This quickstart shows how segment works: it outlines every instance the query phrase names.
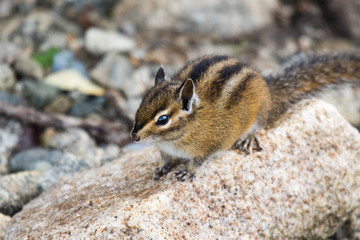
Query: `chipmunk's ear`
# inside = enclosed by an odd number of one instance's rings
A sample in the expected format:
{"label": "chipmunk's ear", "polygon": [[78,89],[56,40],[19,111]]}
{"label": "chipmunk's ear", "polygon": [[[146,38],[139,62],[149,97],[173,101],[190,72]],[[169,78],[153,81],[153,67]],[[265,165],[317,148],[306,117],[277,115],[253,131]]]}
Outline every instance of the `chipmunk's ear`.
{"label": "chipmunk's ear", "polygon": [[179,98],[182,103],[182,109],[188,112],[191,112],[192,110],[192,106],[195,101],[196,104],[197,99],[198,99],[195,92],[195,85],[192,79],[189,78],[182,83],[179,89]]}
{"label": "chipmunk's ear", "polygon": [[166,81],[165,72],[163,66],[161,66],[157,72],[155,78],[155,85],[157,85],[161,83]]}

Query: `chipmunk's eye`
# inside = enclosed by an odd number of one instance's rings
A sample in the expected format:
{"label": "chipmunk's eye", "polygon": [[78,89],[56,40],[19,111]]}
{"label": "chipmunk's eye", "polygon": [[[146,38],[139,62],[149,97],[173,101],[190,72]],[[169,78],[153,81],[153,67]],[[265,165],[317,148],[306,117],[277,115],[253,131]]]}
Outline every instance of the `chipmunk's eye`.
{"label": "chipmunk's eye", "polygon": [[168,123],[169,119],[169,115],[161,115],[158,119],[156,123],[158,125],[164,125]]}

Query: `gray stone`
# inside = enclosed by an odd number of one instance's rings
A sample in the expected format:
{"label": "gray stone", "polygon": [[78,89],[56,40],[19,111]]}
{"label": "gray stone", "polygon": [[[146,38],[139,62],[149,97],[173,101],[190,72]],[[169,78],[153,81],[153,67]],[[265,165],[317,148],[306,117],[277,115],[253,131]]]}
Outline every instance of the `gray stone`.
{"label": "gray stone", "polygon": [[[72,174],[89,168],[89,164],[80,158],[70,153],[64,151],[54,150],[50,150],[39,148],[35,148],[26,150],[19,153],[10,159],[9,165],[10,171],[20,171],[35,170],[42,173],[38,180],[38,184],[41,190],[43,190],[47,188],[54,183],[56,183],[60,177],[68,176]],[[64,146],[63,150],[66,148]],[[94,157],[92,155],[92,160]]]}
{"label": "gray stone", "polygon": [[45,107],[44,112],[49,113],[63,113],[63,114],[67,113],[70,108],[72,104],[71,100],[68,96],[64,95],[58,95]]}
{"label": "gray stone", "polygon": [[13,62],[16,58],[19,52],[19,47],[16,45],[12,43],[0,40],[0,50],[1,48],[0,55],[0,62],[9,64]]}
{"label": "gray stone", "polygon": [[104,107],[106,100],[104,97],[96,97],[89,98],[85,96],[83,97],[77,97],[72,105],[69,110],[67,114],[78,117],[85,118],[94,113],[102,112],[100,111],[105,108]]}
{"label": "gray stone", "polygon": [[3,240],[4,238],[5,230],[7,226],[11,223],[12,219],[11,217],[4,215],[1,213],[0,214],[0,240]]}
{"label": "gray stone", "polygon": [[132,66],[127,59],[123,56],[112,53],[106,55],[91,72],[90,74],[93,79],[105,86],[117,89],[122,89],[126,82],[131,80],[133,70]]}
{"label": "gray stone", "polygon": [[127,52],[135,47],[135,41],[129,37],[121,33],[109,30],[105,30],[97,28],[91,28],[86,31],[85,36],[85,46],[88,51],[94,54],[103,54],[107,52]]}
{"label": "gray stone", "polygon": [[177,182],[172,174],[182,166],[174,169],[165,177],[157,181],[153,181],[153,175],[161,154],[154,148],[134,151],[117,160],[98,168],[78,174],[52,188],[24,207],[22,211],[13,217],[14,222],[7,228],[5,239],[41,238],[68,239],[242,239],[326,239],[333,235],[349,216],[360,204],[360,133],[340,116],[334,107],[321,101],[311,100],[297,104],[278,122],[276,127],[259,133],[258,137],[263,147],[263,151],[247,155],[241,151],[232,150],[221,152],[211,157],[197,170],[196,177],[193,181]]}
{"label": "gray stone", "polygon": [[[11,39],[12,42],[20,46],[26,46],[35,47],[39,43],[40,43],[50,35],[55,32],[62,32],[79,36],[81,32],[80,27],[64,19],[58,14],[54,14],[50,11],[42,10],[32,11],[24,16],[16,15],[3,24],[0,29],[0,33],[4,38]],[[25,3],[21,3],[22,8]]]}
{"label": "gray stone", "polygon": [[147,89],[148,89],[153,86],[153,76],[151,75],[151,71],[149,67],[147,66],[143,66],[141,67],[136,69],[133,73],[130,81],[126,81],[123,86],[122,88],[128,97],[136,97],[143,96]]}
{"label": "gray stone", "polygon": [[34,60],[30,58],[20,58],[15,61],[15,63],[14,67],[16,72],[22,76],[32,78],[38,80],[42,79],[44,75],[44,72],[42,68],[39,63]]}
{"label": "gray stone", "polygon": [[108,162],[111,162],[116,159],[120,157],[120,156],[123,152],[120,147],[114,144],[109,144],[104,147],[100,148],[99,147],[99,151],[101,151],[101,165],[103,165]]}
{"label": "gray stone", "polygon": [[151,0],[145,2],[138,0],[126,0],[119,2],[113,13],[114,21],[124,23],[128,21],[134,22],[139,29],[144,30],[172,32],[188,33],[193,33],[216,37],[238,37],[242,34],[257,30],[271,24],[273,20],[273,12],[278,4],[277,0],[260,1],[244,0],[234,0],[230,1],[212,0],[185,1],[177,0],[173,1]]}
{"label": "gray stone", "polygon": [[[4,0],[0,2],[0,18],[4,18],[7,17],[11,14],[13,7],[12,1],[10,0]],[[1,236],[0,234],[0,239],[2,239]]]}
{"label": "gray stone", "polygon": [[70,153],[64,153],[58,161],[56,161],[53,167],[46,171],[40,176],[38,180],[38,184],[41,190],[45,190],[55,183],[56,183],[61,179],[65,179],[71,177],[74,173],[82,171],[86,169],[90,169],[88,163]]}
{"label": "gray stone", "polygon": [[142,100],[142,98],[138,97],[134,97],[136,98],[129,98],[127,102],[127,107],[131,116],[135,116],[135,114]]}
{"label": "gray stone", "polygon": [[23,101],[16,96],[8,93],[9,92],[0,91],[0,101],[8,104],[15,105],[19,105]]}
{"label": "gray stone", "polygon": [[73,69],[77,71],[85,77],[88,77],[87,71],[85,66],[83,63],[76,59],[72,51],[67,50],[63,50],[55,54],[54,58],[53,59],[52,70],[55,72],[67,69]]}
{"label": "gray stone", "polygon": [[73,129],[68,129],[64,131],[57,131],[49,138],[45,144],[45,146],[51,148],[60,150],[66,152],[71,153],[87,162],[88,165],[92,167],[100,166],[100,157],[97,151],[96,145],[94,141],[88,134],[88,133],[81,129],[71,128]]}
{"label": "gray stone", "polygon": [[31,106],[37,109],[42,109],[48,104],[56,97],[59,92],[57,88],[42,82],[24,81],[23,88],[23,93],[26,98],[29,102]]}
{"label": "gray stone", "polygon": [[28,150],[23,151],[16,154],[10,159],[9,164],[9,169],[11,172],[26,171],[35,170],[43,172],[51,168],[52,166],[57,165],[58,161],[63,157],[63,152],[56,150],[49,150],[41,148],[33,148]]}
{"label": "gray stone", "polygon": [[339,89],[335,89],[327,91],[319,95],[319,99],[320,98],[329,103],[335,106],[341,115],[353,125],[360,128],[360,88],[353,86],[346,86]]}
{"label": "gray stone", "polygon": [[39,48],[39,52],[44,52],[50,48],[65,49],[67,48],[67,42],[68,34],[57,31],[53,31],[52,33],[48,35],[46,39],[42,42],[40,47]]}
{"label": "gray stone", "polygon": [[0,90],[5,91],[5,90],[9,90],[13,88],[16,82],[14,74],[12,70],[6,65],[0,64]]}
{"label": "gray stone", "polygon": [[34,198],[40,194],[40,190],[38,186],[38,180],[41,174],[37,171],[29,171],[25,172],[21,172],[0,177],[0,212],[7,215],[12,215],[16,213],[21,210],[24,205]]}

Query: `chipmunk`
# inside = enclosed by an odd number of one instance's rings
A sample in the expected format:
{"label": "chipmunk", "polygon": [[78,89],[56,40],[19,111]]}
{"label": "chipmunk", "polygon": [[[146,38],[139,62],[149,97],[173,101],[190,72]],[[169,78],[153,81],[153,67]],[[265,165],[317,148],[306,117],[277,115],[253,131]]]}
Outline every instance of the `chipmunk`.
{"label": "chipmunk", "polygon": [[189,62],[176,73],[172,78],[168,80],[162,66],[158,71],[155,77],[155,84],[145,95],[137,111],[133,128],[131,132],[131,138],[137,142],[141,141],[155,143],[160,150],[162,158],[161,162],[155,173],[155,180],[168,173],[173,166],[176,159],[185,159],[189,161],[186,168],[175,173],[177,179],[182,181],[188,178],[193,178],[197,168],[206,159],[217,151],[235,148],[251,153],[253,148],[260,152],[262,148],[256,136],[257,131],[272,124],[295,103],[316,93],[331,85],[360,82],[360,53],[344,54],[301,57],[292,62],[280,74],[264,77],[254,68],[237,59],[226,56],[205,56]]}

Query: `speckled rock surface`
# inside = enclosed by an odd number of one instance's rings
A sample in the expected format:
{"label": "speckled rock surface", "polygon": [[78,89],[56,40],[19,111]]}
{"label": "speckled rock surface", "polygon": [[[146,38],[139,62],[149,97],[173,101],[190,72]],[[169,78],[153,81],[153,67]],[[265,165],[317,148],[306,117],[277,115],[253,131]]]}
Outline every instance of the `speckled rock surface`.
{"label": "speckled rock surface", "polygon": [[6,227],[9,225],[12,219],[11,217],[4,215],[0,213],[0,240],[2,240],[4,237]]}
{"label": "speckled rock surface", "polygon": [[243,153],[232,151],[222,152],[211,158],[198,170],[196,178],[193,182],[176,182],[172,174],[159,181],[152,181],[152,175],[160,156],[154,147],[130,153],[100,168],[87,171],[48,189],[45,193],[25,206],[23,211],[13,217],[14,221],[7,229],[4,239],[126,239],[211,239],[316,239],[331,236],[360,203],[360,134],[338,114],[332,106],[320,101],[313,100],[297,105],[292,112],[287,114],[276,128],[260,133],[259,139],[264,147],[262,152],[247,156]]}

